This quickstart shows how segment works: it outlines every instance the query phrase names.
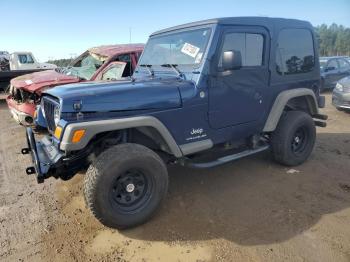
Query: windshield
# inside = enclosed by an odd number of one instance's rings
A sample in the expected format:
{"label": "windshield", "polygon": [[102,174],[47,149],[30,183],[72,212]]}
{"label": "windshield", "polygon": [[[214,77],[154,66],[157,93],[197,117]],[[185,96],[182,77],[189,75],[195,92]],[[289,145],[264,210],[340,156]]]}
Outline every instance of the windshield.
{"label": "windshield", "polygon": [[176,33],[152,37],[149,40],[138,65],[146,65],[154,67],[154,66],[173,65],[182,66],[180,65],[194,66],[200,64],[207,45],[210,34],[210,28],[206,28],[202,29],[199,29]]}
{"label": "windshield", "polygon": [[86,54],[82,55],[79,59],[75,61],[75,63],[65,69],[64,72],[67,75],[73,75],[86,80],[90,80],[91,78],[101,65],[104,63],[105,57],[101,57],[96,54],[88,52]]}

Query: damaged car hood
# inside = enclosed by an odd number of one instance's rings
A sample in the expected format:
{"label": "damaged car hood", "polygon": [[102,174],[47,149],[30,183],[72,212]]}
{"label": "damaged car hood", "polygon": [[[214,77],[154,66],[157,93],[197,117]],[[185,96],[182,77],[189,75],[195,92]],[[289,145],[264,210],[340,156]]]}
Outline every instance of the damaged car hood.
{"label": "damaged car hood", "polygon": [[20,76],[15,78],[11,80],[11,85],[16,88],[25,90],[31,92],[35,92],[40,94],[42,90],[48,87],[65,84],[71,83],[75,83],[81,81],[78,77],[70,75],[66,75],[55,71],[56,70],[48,70],[46,71],[42,71],[29,74]]}

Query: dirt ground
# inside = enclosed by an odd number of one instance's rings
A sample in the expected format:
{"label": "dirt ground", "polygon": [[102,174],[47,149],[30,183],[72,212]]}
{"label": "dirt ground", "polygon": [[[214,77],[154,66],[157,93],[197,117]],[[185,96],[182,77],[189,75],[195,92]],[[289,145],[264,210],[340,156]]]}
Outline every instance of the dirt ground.
{"label": "dirt ground", "polygon": [[308,162],[291,170],[272,162],[268,152],[240,160],[217,168],[205,170],[196,170],[174,166],[169,168],[170,184],[168,196],[160,210],[151,221],[135,229],[120,232],[102,226],[85,207],[82,194],[82,174],[67,182],[50,179],[43,184],[37,185],[34,177],[26,176],[24,169],[31,164],[29,157],[20,154],[20,150],[25,144],[24,130],[11,119],[4,100],[0,105],[0,261],[270,261],[350,261],[350,114],[336,111],[330,104],[330,95],[327,93],[327,108],[322,111],[329,115],[328,128],[318,128],[318,138],[315,149]]}

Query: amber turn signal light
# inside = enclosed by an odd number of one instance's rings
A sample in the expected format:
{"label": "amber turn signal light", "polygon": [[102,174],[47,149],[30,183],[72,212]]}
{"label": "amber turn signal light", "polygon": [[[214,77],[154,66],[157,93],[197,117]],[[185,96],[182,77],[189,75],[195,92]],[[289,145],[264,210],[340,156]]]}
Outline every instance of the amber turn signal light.
{"label": "amber turn signal light", "polygon": [[72,140],[72,143],[76,143],[80,142],[82,138],[83,138],[85,134],[85,130],[84,129],[80,129],[75,131],[74,132],[71,142]]}
{"label": "amber turn signal light", "polygon": [[57,126],[55,130],[54,135],[57,139],[60,139],[62,131],[62,127],[58,126]]}

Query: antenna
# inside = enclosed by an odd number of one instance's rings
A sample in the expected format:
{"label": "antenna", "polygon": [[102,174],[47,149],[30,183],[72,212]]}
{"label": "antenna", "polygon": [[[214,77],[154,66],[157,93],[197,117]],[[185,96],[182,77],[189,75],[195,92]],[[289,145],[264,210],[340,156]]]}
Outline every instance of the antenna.
{"label": "antenna", "polygon": [[132,30],[130,26],[129,28],[129,43],[131,43],[132,37]]}

